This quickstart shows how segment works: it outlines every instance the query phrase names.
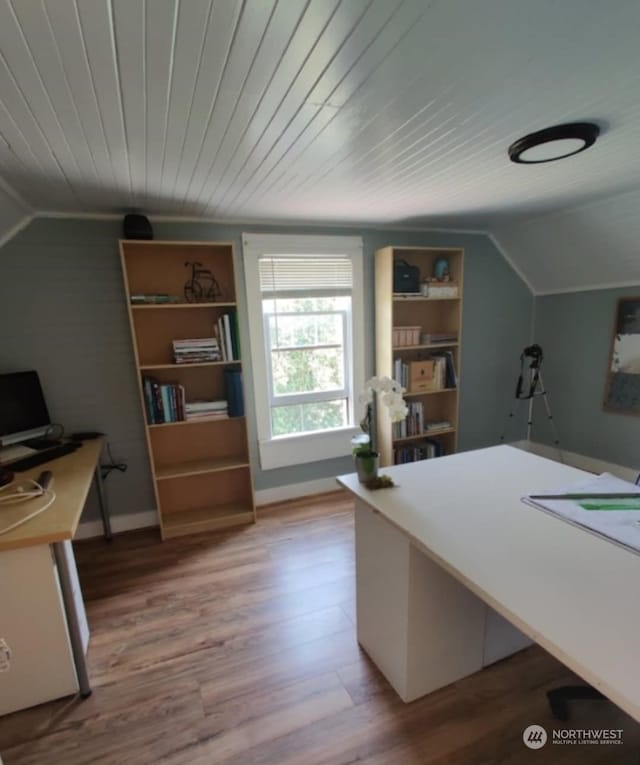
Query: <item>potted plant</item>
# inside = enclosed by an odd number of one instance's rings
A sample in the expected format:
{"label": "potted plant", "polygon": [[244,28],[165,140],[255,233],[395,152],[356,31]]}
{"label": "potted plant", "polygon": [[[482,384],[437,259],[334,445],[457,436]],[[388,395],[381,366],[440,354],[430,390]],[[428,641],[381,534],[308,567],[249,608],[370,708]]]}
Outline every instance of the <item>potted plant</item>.
{"label": "potted plant", "polygon": [[365,405],[365,414],[359,425],[364,433],[354,436],[351,441],[355,465],[359,481],[365,484],[375,480],[378,476],[379,458],[375,443],[375,430],[373,423],[375,407],[378,400],[389,409],[389,414],[392,422],[397,422],[402,420],[407,416],[408,408],[402,396],[404,389],[394,380],[386,376],[370,378],[365,384],[365,388],[359,397],[360,403]]}

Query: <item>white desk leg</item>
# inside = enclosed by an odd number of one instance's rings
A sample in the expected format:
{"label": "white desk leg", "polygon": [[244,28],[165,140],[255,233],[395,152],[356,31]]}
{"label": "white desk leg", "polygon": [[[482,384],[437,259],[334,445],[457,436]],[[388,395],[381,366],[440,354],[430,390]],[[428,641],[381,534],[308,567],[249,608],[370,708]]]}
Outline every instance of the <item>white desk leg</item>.
{"label": "white desk leg", "polygon": [[84,614],[79,611],[78,602],[74,592],[74,573],[72,567],[76,565],[72,554],[69,560],[65,546],[65,542],[57,542],[52,544],[53,551],[57,566],[63,605],[66,617],[70,643],[81,697],[86,698],[92,693],[85,655],[86,641],[82,621]]}
{"label": "white desk leg", "polygon": [[405,702],[411,701],[481,669],[483,665],[485,604],[413,545],[405,535],[392,526],[360,500],[356,500],[355,522],[356,546],[357,635],[359,643]]}

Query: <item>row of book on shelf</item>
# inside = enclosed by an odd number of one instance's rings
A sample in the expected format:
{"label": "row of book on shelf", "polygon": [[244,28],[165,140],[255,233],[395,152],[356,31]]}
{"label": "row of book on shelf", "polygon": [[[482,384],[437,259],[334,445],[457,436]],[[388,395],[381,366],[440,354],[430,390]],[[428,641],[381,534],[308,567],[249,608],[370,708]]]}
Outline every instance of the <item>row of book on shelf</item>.
{"label": "row of book on shelf", "polygon": [[178,383],[162,383],[155,378],[144,375],[142,380],[147,421],[150,425],[184,421],[210,420],[244,416],[244,405],[241,370],[225,369],[223,375],[225,399],[186,401],[184,386]]}
{"label": "row of book on shelf", "polygon": [[443,456],[445,452],[442,444],[436,440],[428,439],[407,445],[400,446],[394,449],[394,464],[403,464]]}
{"label": "row of book on shelf", "polygon": [[428,392],[438,390],[456,388],[458,384],[454,355],[452,351],[443,351],[437,353],[433,353],[426,357],[419,360],[406,362],[400,357],[394,359],[393,374],[394,379],[398,382],[410,393]]}
{"label": "row of book on shelf", "polygon": [[174,363],[179,364],[199,363],[215,361],[227,362],[240,360],[239,332],[236,312],[224,314],[219,318],[213,328],[213,337],[179,339],[172,341]]}
{"label": "row of book on shelf", "polygon": [[424,409],[423,402],[408,402],[408,413],[405,419],[401,421],[393,423],[392,428],[392,438],[397,439],[411,437],[435,432],[451,428],[451,424],[448,420],[430,421],[425,423],[424,416]]}

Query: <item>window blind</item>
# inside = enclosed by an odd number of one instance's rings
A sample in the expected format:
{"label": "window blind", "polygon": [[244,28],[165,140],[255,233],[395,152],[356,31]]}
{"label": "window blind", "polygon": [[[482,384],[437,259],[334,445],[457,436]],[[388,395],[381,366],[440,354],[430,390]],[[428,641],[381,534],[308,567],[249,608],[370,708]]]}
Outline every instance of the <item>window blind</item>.
{"label": "window blind", "polygon": [[352,264],[349,257],[312,255],[314,256],[265,256],[259,258],[259,274],[260,290],[263,296],[268,297],[316,293],[329,293],[333,295],[351,294],[353,283]]}

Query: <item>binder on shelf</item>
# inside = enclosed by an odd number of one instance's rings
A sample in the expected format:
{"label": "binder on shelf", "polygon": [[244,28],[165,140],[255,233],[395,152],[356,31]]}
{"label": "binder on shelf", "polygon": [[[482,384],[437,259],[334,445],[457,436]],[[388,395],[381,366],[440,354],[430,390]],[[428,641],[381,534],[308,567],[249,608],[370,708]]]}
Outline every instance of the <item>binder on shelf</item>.
{"label": "binder on shelf", "polygon": [[240,340],[239,327],[238,316],[238,312],[234,311],[232,314],[232,337],[234,344],[234,358],[239,361],[242,357],[241,355]]}
{"label": "binder on shelf", "polygon": [[219,337],[220,341],[220,349],[222,357],[222,361],[229,361],[228,351],[225,338],[225,334],[224,323],[222,317],[219,317],[217,321],[217,333]]}
{"label": "binder on shelf", "polygon": [[231,324],[229,314],[225,313],[222,318],[223,320],[225,343],[227,354],[227,362],[235,359],[233,346],[231,334]]}
{"label": "binder on shelf", "polygon": [[242,379],[242,374],[241,370],[231,369],[224,369],[224,382],[225,394],[228,404],[228,411],[229,417],[240,417],[244,416],[244,405]]}

